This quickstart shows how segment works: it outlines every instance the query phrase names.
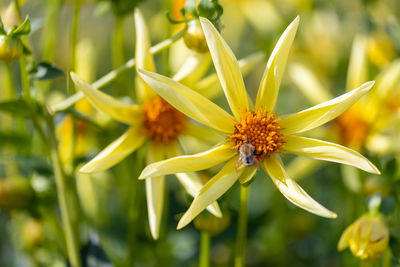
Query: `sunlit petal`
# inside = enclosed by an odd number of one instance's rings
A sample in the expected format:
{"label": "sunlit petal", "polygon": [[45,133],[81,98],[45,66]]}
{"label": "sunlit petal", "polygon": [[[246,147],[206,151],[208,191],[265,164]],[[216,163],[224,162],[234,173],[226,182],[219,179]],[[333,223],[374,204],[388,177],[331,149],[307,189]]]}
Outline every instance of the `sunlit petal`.
{"label": "sunlit petal", "polygon": [[211,62],[211,58],[208,52],[203,54],[193,52],[185,61],[176,74],[174,75],[172,79],[181,83],[187,86],[193,86],[193,84],[196,84],[209,68]]}
{"label": "sunlit petal", "polygon": [[143,144],[145,140],[145,136],[141,132],[139,128],[135,127],[132,127],[127,131],[120,137],[109,145],[103,150],[93,159],[81,168],[80,171],[87,173],[101,171],[109,168],[113,166],[121,161],[127,156]]}
{"label": "sunlit petal", "polygon": [[142,113],[142,109],[138,106],[134,105],[130,105],[123,103],[112,97],[100,91],[95,89],[89,84],[74,73],[71,73],[71,77],[75,84],[78,89],[83,92],[90,102],[93,105],[99,110],[107,114],[116,120],[128,124],[133,125],[137,124],[141,122]]}
{"label": "sunlit petal", "polygon": [[[270,172],[270,177],[278,189],[289,201],[298,206],[310,212],[323,217],[331,218],[335,218],[338,216],[331,211],[330,211],[317,202],[312,198],[293,180],[287,176],[285,178],[285,183],[282,182],[280,177],[273,177],[274,173]],[[267,169],[268,160],[263,162],[265,169]],[[287,175],[286,172],[282,171],[284,175]],[[283,170],[283,166],[279,167]]]}
{"label": "sunlit petal", "polygon": [[183,135],[192,137],[198,140],[209,144],[214,145],[221,142],[225,140],[226,138],[218,132],[209,128],[201,126],[197,124],[190,122],[189,122],[186,127],[185,131],[181,134]]}
{"label": "sunlit petal", "polygon": [[233,122],[234,120],[232,116],[212,102],[198,93],[171,79],[161,75],[143,70],[139,69],[139,72],[143,79],[163,98],[180,111],[189,117],[214,129],[227,133],[233,132]]}
{"label": "sunlit petal", "polygon": [[249,109],[246,90],[241,72],[240,72],[238,63],[234,54],[222,38],[211,22],[204,18],[200,18],[201,23],[213,61],[217,73],[222,87],[231,109],[235,117],[239,118],[241,113],[239,112]]}
{"label": "sunlit petal", "polygon": [[[191,196],[195,197],[197,196],[204,185],[201,180],[201,179],[196,173],[192,172],[187,172],[189,173],[177,173],[176,176],[185,189]],[[222,217],[222,213],[219,207],[217,202],[213,202],[212,204],[207,207],[207,210],[214,215],[218,217]]]}
{"label": "sunlit petal", "polygon": [[284,146],[284,150],[290,153],[308,156],[321,160],[336,162],[345,164],[350,165],[371,173],[380,174],[379,170],[367,159],[359,153],[353,150],[343,146],[336,144],[320,140],[296,136],[287,136],[286,139],[287,142]]}
{"label": "sunlit petal", "polygon": [[310,130],[323,124],[335,118],[341,114],[345,111],[352,105],[361,97],[369,91],[375,82],[371,81],[365,83],[359,87],[340,96],[310,108],[294,114],[289,115],[281,120],[280,123],[283,127],[281,132],[285,135],[287,135],[304,132],[305,131]]}
{"label": "sunlit petal", "polygon": [[261,81],[256,100],[255,109],[262,107],[269,111],[273,111],[274,109],[279,90],[280,84],[282,79],[286,64],[290,49],[292,45],[298,27],[299,21],[299,17],[296,17],[294,21],[290,24],[281,36],[276,45],[269,59],[264,73]]}
{"label": "sunlit petal", "polygon": [[244,184],[250,181],[255,175],[257,171],[257,166],[253,166],[245,167],[243,165],[243,169],[242,172],[239,177],[239,182],[242,184]]}
{"label": "sunlit petal", "polygon": [[349,64],[347,75],[347,82],[346,86],[347,92],[359,86],[367,80],[367,66],[368,68],[367,59],[367,38],[363,36],[356,36],[353,42],[351,54]]}
{"label": "sunlit petal", "polygon": [[338,243],[338,245],[337,247],[339,251],[346,249],[348,246],[349,248],[349,241],[351,237],[354,228],[354,224],[350,224],[342,234]]}
{"label": "sunlit petal", "polygon": [[289,74],[294,83],[311,102],[312,104],[316,105],[323,102],[327,101],[333,98],[330,93],[320,82],[314,74],[314,73],[304,66],[300,64],[291,64],[289,68]]}
{"label": "sunlit petal", "polygon": [[142,172],[139,179],[144,179],[149,177],[156,176],[185,172],[196,171],[209,168],[219,164],[228,160],[237,154],[236,150],[232,148],[232,144],[225,143],[209,150],[198,154],[181,156],[157,162],[147,166]]}
{"label": "sunlit petal", "polygon": [[266,171],[269,176],[279,180],[281,183],[286,184],[285,180],[288,176],[282,165],[281,159],[280,159],[279,155],[273,155],[266,158],[263,163]]}
{"label": "sunlit petal", "polygon": [[[162,217],[164,197],[164,191],[165,176],[157,176],[146,180],[146,195],[148,212],[148,216],[151,233],[154,239],[158,239],[159,235],[161,221]],[[156,162],[163,159],[163,151],[151,144],[148,151],[148,163]]]}
{"label": "sunlit petal", "polygon": [[236,170],[236,164],[239,157],[234,157],[223,167],[219,173],[206,183],[197,196],[193,201],[190,207],[179,221],[177,229],[181,229],[188,224],[200,213],[208,206],[212,203],[227,191],[235,182],[239,178],[240,172]]}
{"label": "sunlit petal", "polygon": [[[194,85],[193,89],[200,93],[202,95],[209,99],[213,99],[221,94],[222,90],[221,89],[221,85],[219,81],[216,73],[213,73],[204,78],[199,81]],[[239,60],[238,62],[240,71],[244,77],[256,68],[255,67],[261,63],[264,60],[265,56],[262,52],[257,52]]]}
{"label": "sunlit petal", "polygon": [[[150,49],[151,45],[149,36],[146,24],[144,20],[143,16],[138,8],[136,8],[134,13],[136,34],[136,49],[135,54],[136,64],[136,68],[139,68],[154,72],[155,71],[155,67],[152,54],[150,53]],[[136,75],[136,87],[137,97],[140,103],[145,103],[156,97],[156,93],[142,80],[140,76]]]}

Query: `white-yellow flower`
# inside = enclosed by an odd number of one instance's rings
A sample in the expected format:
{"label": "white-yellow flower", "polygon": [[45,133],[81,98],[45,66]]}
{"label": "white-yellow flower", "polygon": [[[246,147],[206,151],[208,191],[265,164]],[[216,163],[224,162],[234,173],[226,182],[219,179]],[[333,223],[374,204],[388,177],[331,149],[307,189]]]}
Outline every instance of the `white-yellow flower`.
{"label": "white-yellow flower", "polygon": [[379,173],[378,169],[359,153],[343,146],[319,140],[295,135],[319,126],[337,117],[352,105],[372,87],[375,82],[368,82],[353,90],[336,98],[297,113],[278,118],[273,112],[289,52],[299,23],[299,18],[295,19],[283,33],[271,55],[261,81],[254,107],[248,98],[241,73],[235,56],[215,28],[207,19],[201,18],[201,22],[218,76],[233,115],[233,116],[201,95],[176,81],[155,73],[140,69],[139,72],[145,82],[174,107],[189,117],[218,131],[226,136],[226,141],[205,152],[189,156],[181,156],[151,164],[143,170],[140,180],[156,176],[202,170],[226,162],[220,171],[204,186],[178,224],[178,229],[188,224],[202,211],[228,190],[236,181],[247,182],[253,177],[257,169],[256,165],[245,167],[241,165],[238,169],[237,164],[239,157],[237,150],[243,143],[248,142],[256,149],[254,155],[259,161],[261,166],[268,174],[276,186],[289,201],[308,211],[324,217],[335,218],[336,214],[328,210],[314,200],[293,180],[285,172],[279,154],[290,153],[309,156],[317,159],[348,164],[372,173]]}

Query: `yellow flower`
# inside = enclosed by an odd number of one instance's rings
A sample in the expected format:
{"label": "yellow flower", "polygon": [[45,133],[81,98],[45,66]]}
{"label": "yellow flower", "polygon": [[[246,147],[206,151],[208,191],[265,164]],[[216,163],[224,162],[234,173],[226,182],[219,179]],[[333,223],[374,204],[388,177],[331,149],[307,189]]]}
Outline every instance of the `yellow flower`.
{"label": "yellow flower", "polygon": [[389,230],[388,228],[379,215],[364,215],[349,226],[346,229],[342,235],[338,244],[338,250],[340,251],[346,249],[348,246],[353,254],[353,255],[363,260],[368,259],[375,259],[382,255],[388,246],[389,240]]}
{"label": "yellow flower", "polygon": [[352,105],[372,87],[375,82],[369,82],[341,96],[300,112],[278,118],[274,111],[277,96],[288,56],[299,22],[299,18],[295,19],[283,33],[270,57],[260,85],[254,107],[247,95],[243,80],[235,56],[215,28],[207,19],[200,19],[218,76],[232,112],[233,116],[196,92],[177,82],[161,75],[140,69],[139,72],[146,83],[173,106],[189,117],[225,135],[226,141],[205,152],[193,155],[182,156],[154,163],[146,167],[140,175],[140,180],[156,176],[202,170],[226,162],[220,171],[204,186],[178,224],[178,230],[191,222],[198,214],[222,195],[238,180],[243,183],[249,181],[254,175],[257,169],[257,164],[238,164],[240,147],[245,143],[253,147],[253,156],[257,158],[262,169],[266,171],[276,186],[287,199],[296,205],[308,211],[324,217],[333,218],[337,215],[326,209],[309,196],[298,184],[287,175],[281,161],[279,154],[290,153],[309,156],[318,159],[348,164],[372,173],[379,173],[378,169],[358,152],[333,143],[302,137],[295,135],[319,126],[337,117]]}
{"label": "yellow flower", "polygon": [[[81,172],[88,173],[106,170],[118,163],[141,146],[147,146],[147,164],[182,154],[178,142],[188,136],[206,142],[215,141],[215,133],[192,122],[184,115],[158,96],[141,78],[137,76],[136,84],[138,104],[126,104],[94,88],[74,73],[70,74],[78,89],[82,91],[93,106],[118,121],[131,126],[128,130],[120,137],[109,145],[94,158],[80,169]],[[200,79],[207,69],[209,64],[209,55],[194,55],[188,59],[172,79],[186,83],[193,83],[202,94],[210,96],[215,95],[220,91],[215,85],[218,80],[214,74]],[[146,185],[148,213],[151,232],[154,239],[158,238],[163,206],[164,192],[164,175],[158,175],[146,181]],[[135,10],[136,38],[136,61],[137,67],[153,71],[156,69],[150,51],[150,42],[144,19],[139,10]],[[197,195],[204,184],[196,173],[181,173],[175,175],[188,193],[193,196]],[[242,61],[242,68],[247,71],[263,57],[257,54]],[[221,213],[216,201],[208,207],[209,211],[216,216],[220,217]]]}

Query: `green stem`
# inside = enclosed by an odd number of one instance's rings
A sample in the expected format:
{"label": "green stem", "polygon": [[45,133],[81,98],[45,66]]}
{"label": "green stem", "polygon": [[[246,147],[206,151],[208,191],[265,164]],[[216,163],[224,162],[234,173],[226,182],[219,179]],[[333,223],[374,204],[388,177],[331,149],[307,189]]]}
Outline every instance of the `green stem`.
{"label": "green stem", "polygon": [[57,22],[59,15],[61,7],[61,0],[48,0],[46,4],[46,14],[42,38],[43,42],[42,58],[46,61],[52,62],[54,58],[56,45],[57,27],[58,23]]}
{"label": "green stem", "polygon": [[67,178],[63,169],[61,161],[59,156],[58,149],[58,145],[55,132],[55,128],[53,119],[52,115],[48,113],[46,117],[49,128],[49,133],[51,149],[51,159],[53,167],[56,184],[58,200],[60,206],[61,216],[63,224],[64,231],[67,248],[68,257],[70,262],[73,267],[80,267],[81,265],[79,250],[79,230],[78,226],[70,209],[71,205],[68,204],[68,191]]}
{"label": "green stem", "polygon": [[[131,58],[133,59],[128,60],[125,64],[113,70],[102,77],[93,83],[92,82],[92,86],[97,89],[103,88],[109,84],[125,71],[133,69],[136,65],[135,58]],[[174,42],[178,40],[183,36],[187,29],[182,30],[182,31],[168,39],[165,40],[150,48],[150,53],[154,55],[159,53],[164,50],[170,47]],[[78,92],[65,100],[54,107],[54,111],[57,112],[64,111],[70,108],[78,101],[83,98],[84,94],[82,92]]]}
{"label": "green stem", "polygon": [[[124,34],[123,32],[124,18],[115,14],[115,24],[113,36],[112,47],[112,54],[113,68],[116,69],[121,66],[125,64],[124,55]],[[122,77],[119,77],[119,78],[115,80],[115,94],[118,96],[122,95],[124,89]]]}
{"label": "green stem", "polygon": [[208,267],[210,262],[210,248],[211,240],[210,236],[207,232],[203,231],[201,232],[200,241],[200,254],[199,267]]}
{"label": "green stem", "polygon": [[12,74],[12,72],[11,63],[6,63],[6,85],[5,83],[6,91],[5,89],[7,99],[11,99],[15,97],[16,93],[16,89]]}
{"label": "green stem", "polygon": [[236,243],[235,250],[235,254],[234,267],[240,267],[244,266],[245,260],[246,236],[247,238],[247,226],[248,208],[249,186],[245,186],[241,185],[240,190],[240,203],[239,210],[238,227]]}
{"label": "green stem", "polygon": [[[81,7],[81,0],[74,0],[74,7],[72,20],[71,33],[71,41],[70,46],[71,44],[70,57],[70,71],[73,72],[76,70],[76,52],[78,39],[79,31],[79,19]],[[74,84],[70,79],[70,83],[69,87],[73,93],[74,89]]]}

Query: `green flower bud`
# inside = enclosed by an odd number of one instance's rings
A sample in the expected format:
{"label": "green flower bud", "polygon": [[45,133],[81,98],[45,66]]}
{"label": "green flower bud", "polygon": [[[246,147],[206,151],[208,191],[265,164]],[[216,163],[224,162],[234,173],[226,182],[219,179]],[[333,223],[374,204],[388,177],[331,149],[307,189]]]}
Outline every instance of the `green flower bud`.
{"label": "green flower bud", "polygon": [[342,235],[338,244],[338,250],[340,251],[348,247],[349,247],[353,255],[363,260],[370,259],[375,259],[381,256],[388,247],[389,239],[389,230],[380,215],[364,215],[353,223],[346,229]]}
{"label": "green flower bud", "polygon": [[231,219],[229,214],[224,214],[224,216],[220,218],[216,217],[213,215],[207,212],[202,212],[199,216],[198,215],[194,221],[194,225],[199,231],[203,231],[208,233],[210,236],[214,236],[218,235],[224,231],[229,225],[230,223],[230,219]]}
{"label": "green flower bud", "polygon": [[188,27],[187,31],[184,36],[184,41],[186,45],[189,49],[193,50],[199,53],[203,53],[208,52],[208,48],[204,33],[200,24],[200,20],[195,19],[193,20],[192,20],[187,23]]}
{"label": "green flower bud", "polygon": [[10,62],[19,58],[23,53],[23,46],[21,41],[19,38],[10,36],[2,35],[0,35],[0,60],[8,62]]}
{"label": "green flower bud", "polygon": [[9,179],[5,180],[0,180],[0,208],[5,210],[20,209],[28,208],[32,203],[34,197],[34,193],[31,187],[29,180],[21,179]]}

